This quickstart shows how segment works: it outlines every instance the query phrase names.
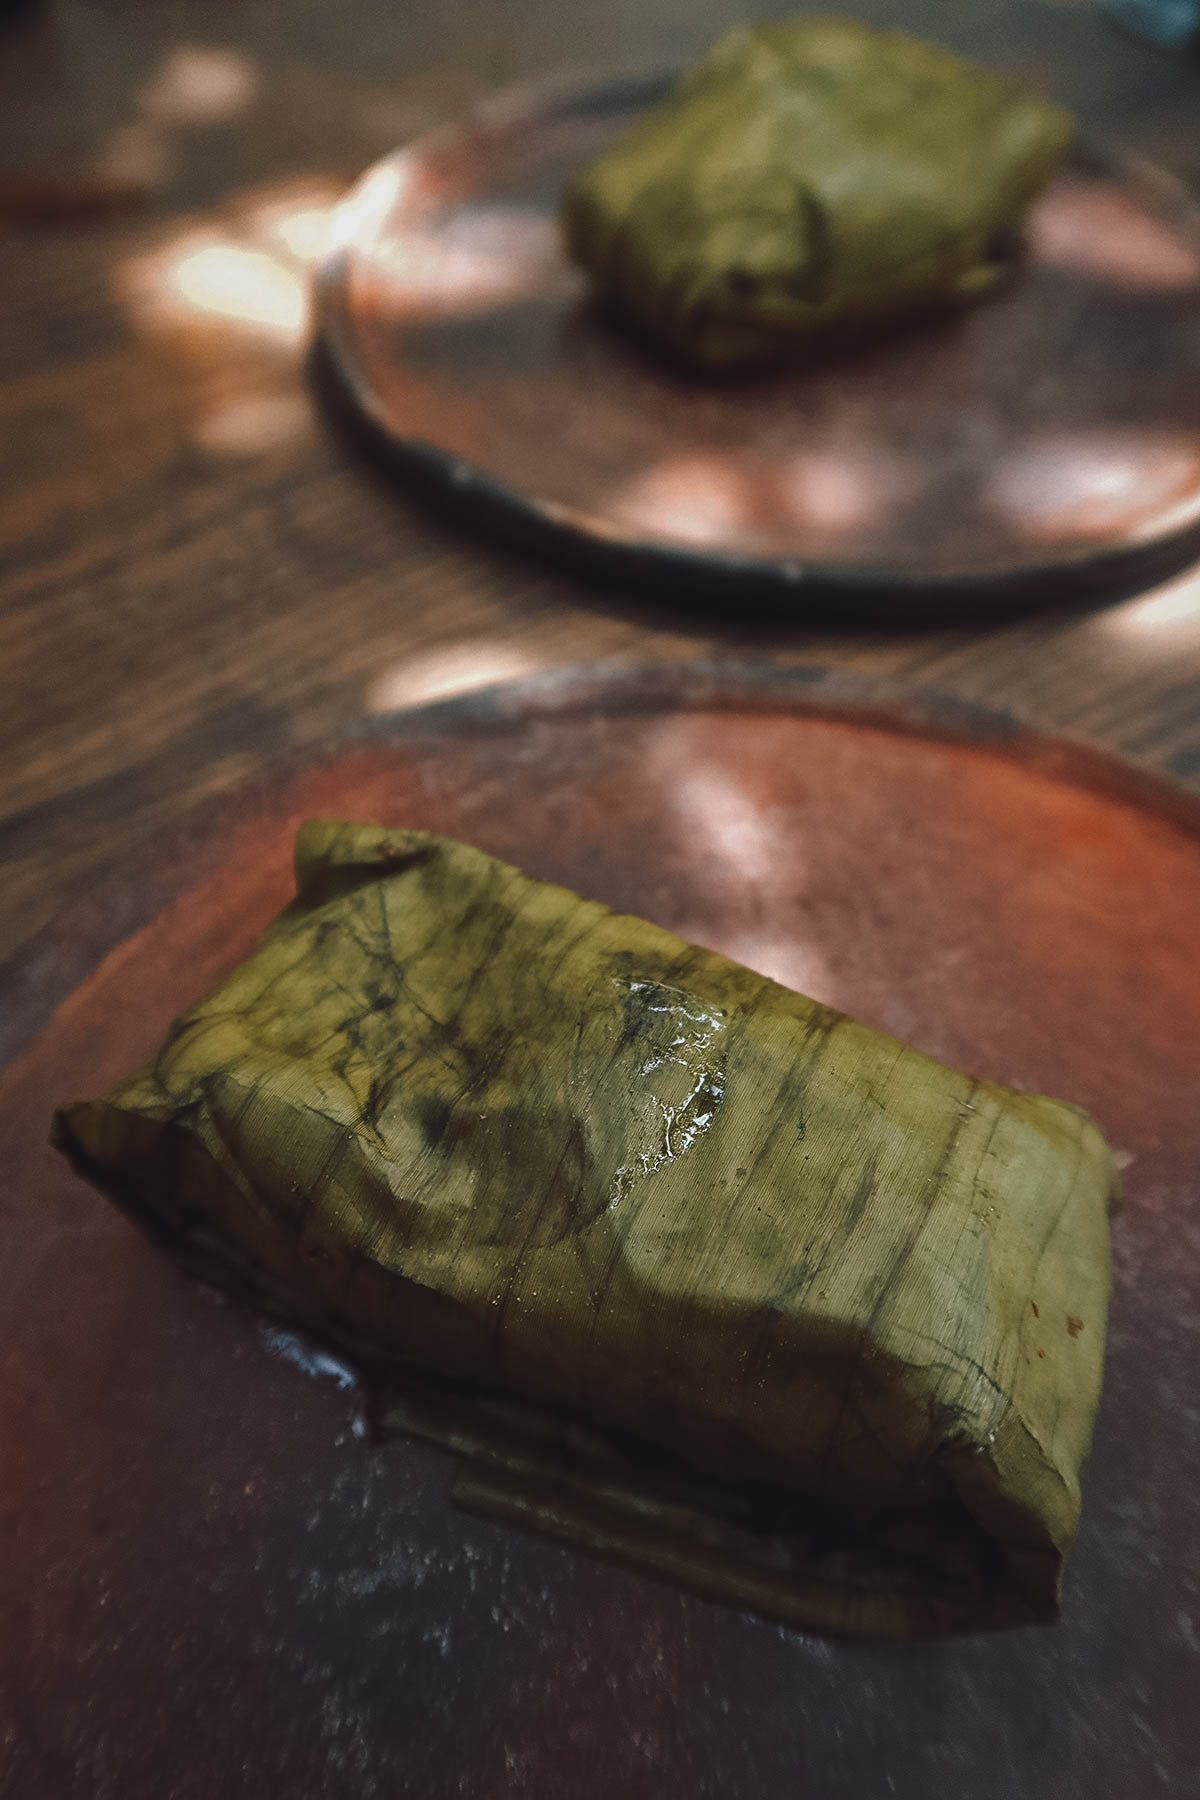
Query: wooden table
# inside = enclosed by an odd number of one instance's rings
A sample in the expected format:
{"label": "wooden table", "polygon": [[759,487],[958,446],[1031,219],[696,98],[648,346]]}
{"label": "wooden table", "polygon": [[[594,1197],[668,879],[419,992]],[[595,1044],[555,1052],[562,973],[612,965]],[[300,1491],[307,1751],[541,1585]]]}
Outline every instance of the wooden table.
{"label": "wooden table", "polygon": [[[306,0],[270,7],[192,0],[152,7],[60,0],[0,35],[0,663],[0,977],[46,933],[61,908],[197,799],[229,790],[269,760],[304,752],[368,713],[529,670],[581,661],[708,657],[741,650],[930,685],[1016,712],[1042,728],[1084,734],[1191,782],[1200,781],[1200,576],[1104,610],[934,630],[844,632],[795,626],[753,627],[582,585],[438,522],[361,461],[313,409],[304,369],[308,282],[329,204],[369,161],[496,83],[564,64],[694,55],[738,10],[717,0],[444,7],[435,0],[346,0],[335,8]],[[1046,81],[1095,128],[1200,181],[1200,68],[1123,38],[1089,5],[975,0],[875,0],[863,13],[911,25]]]}
{"label": "wooden table", "polygon": [[[431,516],[356,453],[314,406],[305,369],[309,282],[332,202],[365,165],[498,83],[566,64],[690,57],[737,15],[732,0],[459,0],[60,0],[0,36],[0,1059],[89,966],[88,892],[119,873],[127,930],[159,905],[150,846],[187,814],[385,710],[536,670],[607,660],[778,658],[1010,711],[1043,732],[1077,734],[1200,787],[1200,573],[1104,609],[906,632],[756,625],[577,582]],[[446,1473],[431,1451],[407,1446],[401,1475],[375,1481],[370,1448],[350,1439],[349,1399],[325,1382],[294,1406],[281,1356],[246,1355],[233,1382],[218,1373],[243,1353],[231,1315],[172,1285],[157,1259],[98,1202],[80,1254],[74,1184],[42,1145],[51,1091],[79,1091],[145,1027],[116,958],[6,1078],[9,1133],[0,1154],[13,1193],[0,1396],[10,1407],[0,1519],[7,1666],[0,1666],[0,1791],[32,1799],[209,1800],[226,1730],[251,1791],[364,1795],[403,1792],[541,1796],[604,1791],[661,1800],[669,1776],[688,1795],[826,1793],[825,1749],[881,1794],[892,1722],[903,1713],[916,1792],[1003,1793],[1014,1754],[1049,1772],[1047,1791],[1085,1794],[1108,1751],[1094,1721],[1118,1719],[1116,1781],[1168,1779],[1139,1705],[1120,1701],[1107,1646],[1154,1635],[1160,1712],[1188,1730],[1194,1618],[1171,1565],[1154,1565],[1127,1632],[1105,1572],[1154,1548],[1193,1499],[1165,1426],[1143,1461],[1135,1431],[1102,1438],[1101,1491],[1154,1493],[1149,1525],[1126,1513],[1080,1584],[1077,1642],[1094,1643],[1065,1726],[1053,1642],[1030,1678],[1017,1645],[997,1707],[976,1704],[994,1646],[899,1666],[862,1650],[849,1674],[816,1639],[784,1645],[670,1589],[606,1587],[586,1558],[562,1559],[521,1535],[489,1545],[445,1510]],[[1120,37],[1085,0],[868,0],[858,10],[925,31],[1052,85],[1085,121],[1200,185],[1200,68]],[[1140,1428],[1171,1417],[1162,1346],[1178,1356],[1186,1297],[1168,1198],[1191,1178],[1184,1061],[1132,1087],[1167,1109],[1159,1166],[1126,1256],[1156,1304],[1128,1312],[1114,1403],[1141,1405],[1128,1373],[1155,1372]],[[1080,989],[1099,1021],[1078,1056],[1103,1089],[1114,1024],[1089,970],[1110,960],[1108,996],[1137,990],[1129,1031],[1152,1072],[1187,1041],[1141,976],[1141,930],[1173,955],[1192,882],[1167,835],[1144,857],[1135,813],[1112,860],[1154,903],[1124,905],[1126,962],[1080,954]],[[1042,951],[1075,932],[1074,890],[1048,882],[1036,904],[1067,921]],[[401,1608],[377,1571],[402,1551],[416,1570]],[[1032,809],[1025,867],[1064,834]],[[722,1762],[692,1721],[721,1707]],[[976,834],[991,816],[967,788],[954,801]],[[809,1709],[829,1727],[820,1740],[794,1697],[801,1655]],[[139,966],[160,983],[155,937],[143,933]],[[1075,868],[1096,867],[1087,828],[1075,830]],[[987,902],[987,857],[969,857],[971,880]],[[879,828],[915,842],[898,804]],[[1171,992],[1195,1017],[1191,971]],[[1029,980],[1055,966],[1021,955]],[[508,1709],[514,1735],[486,1732]],[[262,1596],[293,1597],[278,1618]]]}

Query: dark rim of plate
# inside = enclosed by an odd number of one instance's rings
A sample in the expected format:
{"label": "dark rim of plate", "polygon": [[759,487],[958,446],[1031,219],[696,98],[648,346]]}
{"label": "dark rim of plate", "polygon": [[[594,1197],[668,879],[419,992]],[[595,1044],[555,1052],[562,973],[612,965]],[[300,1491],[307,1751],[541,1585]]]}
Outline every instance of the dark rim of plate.
{"label": "dark rim of plate", "polygon": [[[517,544],[594,585],[619,585],[708,607],[736,598],[740,609],[816,620],[869,620],[908,624],[982,612],[1010,612],[1117,600],[1181,574],[1200,554],[1200,515],[1130,541],[1097,548],[1054,551],[1053,559],[1006,563],[987,570],[902,571],[891,567],[753,556],[644,538],[511,487],[479,466],[424,440],[398,434],[375,403],[357,365],[345,314],[345,278],[353,243],[336,248],[317,272],[310,371],[318,394],[333,419],[350,438],[456,523]],[[502,90],[478,104],[463,120],[424,133],[370,167],[349,192],[348,205],[382,168],[452,142],[536,118],[547,121],[654,103],[678,77],[679,68],[575,72]],[[1080,171],[1117,174],[1151,194],[1157,206],[1200,239],[1200,204],[1183,182],[1154,163],[1097,139],[1080,136],[1071,149],[1073,164]]]}
{"label": "dark rim of plate", "polygon": [[954,743],[987,751],[1146,812],[1191,837],[1200,838],[1200,793],[1151,767],[1073,736],[1038,731],[1010,712],[962,699],[937,688],[861,676],[821,664],[791,665],[764,659],[697,660],[665,663],[603,662],[563,666],[358,721],[317,748],[269,758],[259,775],[226,793],[201,799],[183,813],[172,831],[155,834],[153,856],[141,856],[136,877],[120,871],[100,877],[79,902],[63,910],[0,967],[6,1004],[0,1016],[0,1071],[33,1041],[58,1006],[110,950],[142,928],[211,865],[207,851],[214,831],[251,819],[303,772],[331,764],[347,753],[410,744],[416,750],[443,740],[521,731],[534,721],[602,714],[622,716],[674,709],[743,711],[816,718]]}

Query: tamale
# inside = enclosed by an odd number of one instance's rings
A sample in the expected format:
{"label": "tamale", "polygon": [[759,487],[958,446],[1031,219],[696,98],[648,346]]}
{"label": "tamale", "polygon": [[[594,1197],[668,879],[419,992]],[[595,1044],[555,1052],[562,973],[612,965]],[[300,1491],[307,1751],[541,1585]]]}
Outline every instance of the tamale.
{"label": "tamale", "polygon": [[774,358],[830,327],[848,329],[986,291],[1005,272],[1024,212],[1061,159],[1073,130],[1069,113],[1038,95],[1022,92],[942,47],[849,19],[805,14],[790,20],[737,28],[569,186],[561,204],[567,250],[626,313],[686,359],[715,368]]}
{"label": "tamale", "polygon": [[393,1385],[395,1417],[471,1459],[462,1499],[810,1627],[906,1636],[1051,1619],[1080,1511],[1080,1480],[1099,1394],[1109,1285],[1108,1210],[1117,1177],[1096,1125],[1078,1107],[971,1078],[725,958],[428,832],[312,820],[296,837],[297,893],[241,967],[176,1021],[156,1057],[105,1095],[59,1112],[54,1137],[73,1163],[195,1272],[340,1346]]}

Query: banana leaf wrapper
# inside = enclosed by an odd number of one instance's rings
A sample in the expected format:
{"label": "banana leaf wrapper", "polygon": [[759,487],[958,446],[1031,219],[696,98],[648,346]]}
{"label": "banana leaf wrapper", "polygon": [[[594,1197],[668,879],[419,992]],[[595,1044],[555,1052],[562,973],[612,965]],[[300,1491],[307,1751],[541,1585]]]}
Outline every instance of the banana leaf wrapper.
{"label": "banana leaf wrapper", "polygon": [[567,250],[627,314],[686,360],[716,369],[775,358],[834,326],[843,332],[984,292],[1006,272],[1024,213],[1064,155],[1074,124],[1068,112],[1035,94],[1021,92],[944,48],[846,19],[816,15],[737,29],[568,187],[561,201]]}
{"label": "banana leaf wrapper", "polygon": [[907,1637],[1054,1618],[1100,1387],[1109,1280],[1108,1212],[1118,1180],[1097,1128],[1078,1107],[973,1079],[717,955],[430,833],[313,820],[296,838],[297,894],[244,964],[176,1022],[155,1059],[102,1097],[58,1113],[55,1140],[77,1166],[195,1273],[338,1345],[388,1382],[390,1423],[447,1444],[467,1458],[460,1501],[811,1628]]}

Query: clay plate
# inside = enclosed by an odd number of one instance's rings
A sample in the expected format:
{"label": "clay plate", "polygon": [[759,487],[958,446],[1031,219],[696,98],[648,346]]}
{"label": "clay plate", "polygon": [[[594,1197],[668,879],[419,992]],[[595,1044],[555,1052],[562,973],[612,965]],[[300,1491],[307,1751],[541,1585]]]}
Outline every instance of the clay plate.
{"label": "clay plate", "polygon": [[593,575],[683,583],[689,592],[800,613],[861,611],[897,618],[1108,595],[1167,577],[1200,550],[1200,215],[1170,177],[1128,159],[1079,147],[1030,217],[1028,259],[1002,295],[853,350],[825,354],[789,374],[719,382],[674,373],[605,315],[560,249],[555,210],[564,182],[665,90],[662,74],[602,84],[568,83],[498,99],[468,125],[431,135],[372,168],[344,204],[320,288],[325,358],[369,428],[406,474],[475,516],[568,556]]}
{"label": "clay plate", "polygon": [[[0,1791],[29,1800],[206,1800],[235,1793],[319,1800],[483,1800],[633,1800],[1055,1795],[1057,1800],[1191,1791],[1200,1743],[1195,1701],[1200,1632],[1200,1436],[1195,1383],[1200,1322],[1200,956],[1200,804],[1081,748],[1022,736],[1005,720],[796,674],[695,668],[617,677],[557,676],[390,720],[320,764],[270,780],[187,828],[61,928],[6,1001],[10,1028],[33,1041],[0,1079],[0,1618]],[[354,1389],[301,1372],[295,1347],[181,1277],[45,1146],[51,1105],[94,1092],[152,1049],[173,1014],[232,966],[289,892],[289,844],[296,821],[315,812],[435,827],[720,948],[976,1072],[1065,1095],[1094,1110],[1126,1167],[1127,1208],[1115,1231],[1118,1278],[1105,1394],[1061,1626],[933,1646],[877,1648],[820,1642],[449,1509],[450,1459],[408,1441],[368,1442]]]}

